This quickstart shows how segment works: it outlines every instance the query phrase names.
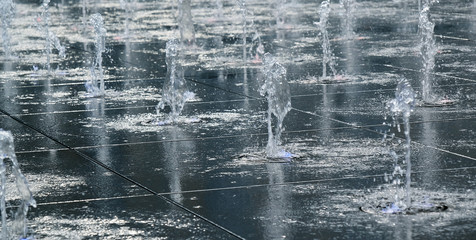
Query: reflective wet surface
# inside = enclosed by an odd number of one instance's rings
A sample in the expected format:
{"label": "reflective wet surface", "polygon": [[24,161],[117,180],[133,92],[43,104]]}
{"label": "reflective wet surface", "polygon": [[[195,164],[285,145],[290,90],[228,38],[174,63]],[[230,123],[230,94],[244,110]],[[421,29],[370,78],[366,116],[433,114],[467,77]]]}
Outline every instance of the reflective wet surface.
{"label": "reflective wet surface", "polygon": [[[57,0],[50,3],[50,28],[66,48],[66,59],[61,59],[53,49],[50,74],[45,69],[44,40],[34,24],[42,10],[37,2],[18,0],[11,29],[12,61],[0,57],[0,127],[13,133],[19,162],[38,204],[28,215],[32,235],[41,239],[231,239],[237,236],[248,239],[473,239],[475,234],[476,164],[475,48],[476,28],[474,17],[476,6],[473,1],[441,1],[431,7],[431,19],[435,24],[435,37],[438,50],[434,72],[435,92],[457,102],[452,106],[415,108],[410,119],[412,146],[412,198],[418,202],[445,203],[447,211],[401,215],[362,212],[360,208],[393,198],[390,184],[383,179],[393,171],[393,162],[382,139],[387,126],[385,103],[395,97],[395,86],[402,77],[407,78],[421,98],[421,62],[418,47],[418,1],[358,1],[355,7],[354,38],[346,40],[342,37],[342,23],[345,15],[341,5],[336,2],[331,3],[328,32],[339,75],[349,81],[322,82],[322,50],[317,26],[320,1],[296,0],[283,1],[285,10],[279,13],[284,21],[277,27],[276,16],[280,1],[247,1],[247,57],[243,57],[242,43],[243,23],[239,1],[192,1],[192,15],[195,40],[183,50],[184,77],[195,97],[185,104],[179,124],[170,127],[152,124],[157,118],[165,120],[167,111],[157,117],[155,107],[161,99],[163,85],[166,79],[165,44],[172,37],[180,38],[177,1],[122,1],[77,1]],[[258,93],[262,83],[261,60],[253,54],[258,34],[266,52],[271,52],[286,69],[290,87],[292,109],[283,120],[282,147],[300,158],[271,161],[265,157],[267,138],[267,100]],[[103,62],[106,93],[103,98],[87,98],[85,84],[94,54],[94,32],[86,20],[94,13],[102,14],[107,32]],[[404,139],[404,133],[389,129],[396,134],[395,147]]]}

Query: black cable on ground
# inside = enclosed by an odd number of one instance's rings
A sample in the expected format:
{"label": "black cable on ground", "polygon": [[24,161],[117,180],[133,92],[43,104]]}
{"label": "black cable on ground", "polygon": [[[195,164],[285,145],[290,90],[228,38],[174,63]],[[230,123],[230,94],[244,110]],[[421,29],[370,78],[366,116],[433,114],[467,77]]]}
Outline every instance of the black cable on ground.
{"label": "black cable on ground", "polygon": [[0,109],[0,112],[14,120],[19,123],[35,131],[49,139],[73,152],[83,158],[95,164],[100,166],[110,172],[114,174],[148,192],[154,195],[172,205],[201,219],[213,226],[225,232],[235,238],[240,239],[246,239],[224,227],[201,215],[189,209],[183,205],[177,202],[166,197],[142,184],[136,181],[131,178],[124,175],[108,166],[100,161],[89,156],[83,153],[51,136],[42,130],[31,125],[16,117],[2,109]]}

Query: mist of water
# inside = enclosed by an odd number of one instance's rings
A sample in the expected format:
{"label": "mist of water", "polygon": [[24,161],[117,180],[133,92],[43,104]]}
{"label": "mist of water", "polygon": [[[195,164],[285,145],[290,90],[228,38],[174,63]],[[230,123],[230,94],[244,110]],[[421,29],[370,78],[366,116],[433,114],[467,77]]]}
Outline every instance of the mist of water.
{"label": "mist of water", "polygon": [[[14,139],[11,132],[0,129],[0,179],[1,183],[0,192],[0,205],[2,225],[1,239],[24,239],[28,238],[27,218],[27,214],[30,206],[36,207],[36,203],[29,188],[28,182],[24,175],[21,173],[14,149]],[[6,161],[10,161],[11,163],[12,174],[15,179],[16,189],[20,199],[17,209],[9,221],[9,217],[6,210],[7,193],[11,193],[12,191],[6,187],[7,181],[7,168]]]}

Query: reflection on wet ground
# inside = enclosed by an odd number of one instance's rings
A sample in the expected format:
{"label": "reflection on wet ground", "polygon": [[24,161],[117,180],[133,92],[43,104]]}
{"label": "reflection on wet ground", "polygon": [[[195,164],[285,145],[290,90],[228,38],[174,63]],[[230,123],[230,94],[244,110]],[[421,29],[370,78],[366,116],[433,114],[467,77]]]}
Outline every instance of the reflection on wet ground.
{"label": "reflection on wet ground", "polygon": [[[327,32],[337,74],[329,81],[321,81],[323,56],[320,32],[318,26],[320,1],[299,0],[277,1],[238,0],[194,1],[163,1],[111,0],[93,1],[71,1],[57,0],[49,4],[49,28],[67,50],[64,60],[53,47],[48,61],[46,56],[44,34],[35,25],[43,10],[37,2],[15,0],[15,14],[10,27],[11,58],[6,59],[2,48],[0,66],[0,127],[13,133],[18,160],[39,206],[29,211],[29,227],[33,237],[48,239],[230,239],[234,237],[250,239],[386,239],[440,238],[471,239],[474,235],[476,174],[476,132],[474,42],[476,31],[474,20],[475,4],[471,1],[441,1],[432,5],[430,19],[435,23],[434,34],[437,48],[433,75],[435,92],[440,96],[455,100],[457,104],[437,107],[416,107],[411,115],[412,189],[414,202],[443,204],[449,209],[410,215],[361,212],[362,207],[374,206],[393,198],[394,191],[386,176],[394,171],[393,161],[382,138],[388,128],[385,107],[387,101],[395,97],[395,87],[402,77],[407,78],[420,99],[422,78],[418,29],[418,2],[405,0],[383,1],[356,1],[351,19],[343,4],[331,1]],[[275,161],[266,158],[268,104],[259,91],[265,78],[261,70],[263,52],[270,52],[287,71],[292,107],[284,119],[281,147],[300,157]],[[153,124],[159,119],[165,119],[169,111],[167,107],[157,115],[156,106],[162,98],[162,88],[168,79],[165,48],[168,39],[182,37],[180,61],[189,90],[195,94],[185,105],[176,125]],[[102,14],[107,32],[102,64],[105,83],[105,97],[89,98],[84,84],[90,77],[90,68],[95,57],[94,30],[87,20],[94,13]],[[394,130],[394,147],[400,147],[405,133]],[[353,35],[343,24],[352,20]]]}

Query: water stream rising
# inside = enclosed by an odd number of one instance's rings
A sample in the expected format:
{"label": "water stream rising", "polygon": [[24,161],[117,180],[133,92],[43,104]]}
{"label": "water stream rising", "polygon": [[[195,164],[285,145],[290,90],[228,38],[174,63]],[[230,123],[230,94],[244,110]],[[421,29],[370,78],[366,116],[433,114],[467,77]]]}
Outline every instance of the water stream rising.
{"label": "water stream rising", "polygon": [[178,39],[170,39],[166,44],[166,54],[167,74],[167,78],[164,84],[163,89],[162,98],[156,108],[157,110],[157,114],[167,105],[171,108],[171,112],[169,114],[168,119],[163,122],[159,122],[159,124],[176,123],[178,118],[181,113],[186,102],[191,99],[195,96],[193,92],[188,91],[186,81],[184,78],[184,71],[181,63],[180,62],[180,52],[179,54],[180,43]]}
{"label": "water stream rising", "polygon": [[[2,225],[1,238],[7,240],[27,239],[28,237],[27,218],[26,217],[30,206],[36,207],[36,203],[29,188],[28,182],[24,175],[21,173],[14,149],[14,140],[11,132],[0,129],[0,189],[0,205]],[[7,189],[7,169],[9,169],[6,164],[7,159],[11,162],[11,166],[12,174],[15,179],[16,188],[19,200],[19,204],[15,206],[16,210],[10,220],[6,210],[7,208],[7,201],[6,197],[13,195],[11,189]]]}
{"label": "water stream rising", "polygon": [[344,9],[342,21],[343,21],[342,26],[342,31],[343,39],[348,40],[353,39],[355,36],[354,30],[355,14],[356,9],[355,8],[355,0],[340,0],[340,4],[343,9]]}
{"label": "water stream rising", "polygon": [[[254,13],[249,9],[247,4],[247,0],[236,0],[236,3],[239,8],[239,12],[241,13],[242,33],[242,59],[245,66],[248,62],[250,56],[252,63],[262,63],[262,57],[264,53],[264,47],[261,40],[261,35],[255,25],[254,20]],[[248,46],[248,34],[251,38],[250,46]]]}
{"label": "water stream rising", "polygon": [[335,68],[334,54],[332,52],[327,29],[329,15],[331,10],[329,4],[331,3],[327,0],[321,3],[319,12],[320,20],[318,23],[315,23],[319,29],[319,35],[322,47],[323,55],[322,64],[323,70],[322,75],[322,79],[327,78],[327,65],[331,71],[333,76],[337,75],[337,72]]}
{"label": "water stream rising", "polygon": [[[263,66],[264,83],[260,89],[260,93],[262,96],[266,96],[268,103],[267,121],[268,127],[268,141],[266,151],[268,158],[274,158],[293,157],[290,153],[286,152],[280,148],[281,142],[281,134],[283,130],[283,121],[285,116],[291,109],[291,99],[290,90],[286,76],[286,69],[279,63],[275,59],[271,54],[267,53],[264,55]],[[274,115],[277,121],[274,133],[272,127],[272,115]]]}
{"label": "water stream rising", "polygon": [[[394,170],[392,174],[393,183],[397,188],[395,195],[395,199],[393,203],[389,208],[385,208],[384,211],[391,212],[402,211],[411,207],[411,149],[410,126],[409,120],[415,104],[415,94],[412,87],[406,79],[401,79],[396,88],[395,98],[387,103],[387,110],[391,113],[393,120],[393,126],[396,127],[399,132],[401,131],[400,124],[400,118],[403,122],[403,129],[405,137],[404,152],[404,161],[401,162],[396,152],[392,151],[390,153],[394,161]],[[405,174],[404,197],[399,194],[399,189],[401,184],[400,177],[404,172]],[[406,171],[402,170],[401,165],[406,165]]]}
{"label": "water stream rising", "polygon": [[105,45],[106,29],[104,28],[103,17],[98,13],[91,15],[89,22],[93,26],[95,35],[95,55],[92,62],[90,69],[91,78],[86,81],[85,86],[89,97],[96,97],[103,96],[105,93],[104,78],[103,74],[102,61],[102,54],[106,51]]}
{"label": "water stream rising", "polygon": [[46,56],[46,62],[45,67],[50,74],[51,70],[51,61],[52,51],[53,47],[57,49],[59,56],[64,59],[66,56],[65,51],[65,47],[61,45],[61,44],[58,38],[54,33],[50,31],[49,27],[50,23],[50,17],[49,6],[50,0],[43,0],[42,5],[42,11],[41,15],[36,18],[36,22],[38,30],[43,33],[45,40],[45,46],[44,53]]}
{"label": "water stream rising", "polygon": [[191,10],[192,10],[191,1],[192,0],[178,0],[179,7],[178,16],[178,22],[180,33],[181,43],[187,45],[191,46],[191,45],[195,44],[195,35],[194,22],[193,22]]}
{"label": "water stream rising", "polygon": [[1,25],[2,43],[4,54],[6,59],[12,58],[11,57],[11,46],[9,30],[11,26],[12,19],[14,15],[14,12],[15,6],[12,0],[1,0],[0,3],[0,15]]}
{"label": "water stream rising", "polygon": [[133,20],[134,8],[135,8],[136,0],[120,0],[121,7],[124,11],[125,12],[124,17],[125,18],[124,23],[124,34],[123,38],[128,39],[131,37],[130,34],[130,22],[134,21]]}
{"label": "water stream rising", "polygon": [[434,28],[435,24],[430,21],[430,8],[433,3],[437,1],[433,0],[425,0],[422,8],[420,12],[419,21],[418,28],[419,26],[420,40],[420,52],[422,59],[422,63],[423,67],[422,71],[423,75],[421,83],[422,83],[422,98],[423,102],[430,103],[436,102],[436,98],[432,90],[434,81],[433,77],[433,73],[435,65],[435,56],[437,52],[436,42],[434,36]]}

